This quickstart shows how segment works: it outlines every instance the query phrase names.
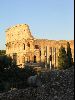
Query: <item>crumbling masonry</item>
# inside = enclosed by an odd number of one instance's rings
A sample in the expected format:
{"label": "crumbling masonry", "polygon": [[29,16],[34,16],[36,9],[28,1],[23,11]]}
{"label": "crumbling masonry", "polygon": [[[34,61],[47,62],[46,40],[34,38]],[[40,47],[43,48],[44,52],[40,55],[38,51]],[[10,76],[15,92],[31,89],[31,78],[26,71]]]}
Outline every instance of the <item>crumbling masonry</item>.
{"label": "crumbling masonry", "polygon": [[[65,48],[66,50],[66,45],[67,41],[65,40],[61,40],[57,41],[55,40],[39,39],[34,38],[31,33],[28,25],[26,24],[18,24],[18,25],[11,27],[10,28],[6,30],[6,53],[9,57],[9,55],[14,59],[15,59],[16,62],[19,67],[23,67],[26,63],[43,63],[50,64],[50,59],[51,61],[51,65],[53,65],[55,67],[59,66],[58,65],[58,61],[59,49],[62,44]],[[72,52],[72,55],[74,61],[74,42],[75,41],[71,40],[69,41]]]}

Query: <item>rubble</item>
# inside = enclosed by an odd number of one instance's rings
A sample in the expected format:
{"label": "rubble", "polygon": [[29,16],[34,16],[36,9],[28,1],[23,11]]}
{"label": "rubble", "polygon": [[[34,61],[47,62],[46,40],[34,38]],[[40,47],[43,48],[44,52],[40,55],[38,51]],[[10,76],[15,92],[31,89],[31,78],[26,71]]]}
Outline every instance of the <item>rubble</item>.
{"label": "rubble", "polygon": [[0,100],[74,100],[74,67],[71,67],[71,68],[64,70],[59,70],[61,71],[57,70],[49,72],[48,73],[48,78],[49,78],[47,82],[41,86],[36,88],[32,87],[31,87],[24,89],[17,90],[16,88],[16,90],[12,90],[4,93],[0,93]]}

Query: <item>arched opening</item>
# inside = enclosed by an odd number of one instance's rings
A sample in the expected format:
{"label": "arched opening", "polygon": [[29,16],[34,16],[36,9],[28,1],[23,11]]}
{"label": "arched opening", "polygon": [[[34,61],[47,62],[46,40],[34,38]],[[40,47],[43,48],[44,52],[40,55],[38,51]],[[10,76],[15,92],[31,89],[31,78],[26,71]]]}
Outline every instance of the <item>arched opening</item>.
{"label": "arched opening", "polygon": [[30,57],[28,55],[27,59],[27,63],[30,63]]}
{"label": "arched opening", "polygon": [[40,51],[40,57],[41,55],[41,49]]}
{"label": "arched opening", "polygon": [[25,44],[23,44],[23,48],[25,51]]}
{"label": "arched opening", "polygon": [[35,49],[39,49],[39,45],[35,45]]}
{"label": "arched opening", "polygon": [[34,63],[36,63],[36,56],[34,54]]}
{"label": "arched opening", "polygon": [[27,46],[30,47],[30,43],[28,41]]}

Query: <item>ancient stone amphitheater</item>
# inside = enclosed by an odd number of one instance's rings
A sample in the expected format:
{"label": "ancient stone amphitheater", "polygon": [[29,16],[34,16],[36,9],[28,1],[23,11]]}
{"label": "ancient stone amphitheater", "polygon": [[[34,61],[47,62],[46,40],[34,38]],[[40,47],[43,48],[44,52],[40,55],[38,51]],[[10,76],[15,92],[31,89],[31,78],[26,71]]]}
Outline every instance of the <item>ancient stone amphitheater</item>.
{"label": "ancient stone amphitheater", "polygon": [[[59,49],[62,44],[65,48],[66,50],[66,46],[67,40],[61,40],[57,41],[55,40],[39,39],[34,38],[31,33],[28,25],[26,24],[19,24],[15,26],[13,26],[11,27],[6,30],[6,53],[9,57],[9,55],[14,59],[15,59],[16,62],[19,67],[25,67],[23,66],[27,63],[43,63],[50,64],[52,66],[57,67],[58,65],[58,63]],[[73,61],[74,59],[74,41],[72,40],[67,41],[70,43],[70,48],[71,46]]]}

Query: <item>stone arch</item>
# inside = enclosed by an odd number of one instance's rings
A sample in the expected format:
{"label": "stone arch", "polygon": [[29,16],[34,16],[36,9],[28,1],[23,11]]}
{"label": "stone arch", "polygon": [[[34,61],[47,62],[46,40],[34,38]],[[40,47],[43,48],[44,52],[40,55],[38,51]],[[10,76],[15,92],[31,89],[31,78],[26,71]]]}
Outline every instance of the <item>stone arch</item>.
{"label": "stone arch", "polygon": [[35,49],[39,49],[39,45],[35,45]]}
{"label": "stone arch", "polygon": [[34,63],[36,63],[36,56],[34,54]]}
{"label": "stone arch", "polygon": [[27,46],[30,47],[30,43],[28,41]]}
{"label": "stone arch", "polygon": [[30,56],[27,56],[27,63],[31,62],[30,61]]}

